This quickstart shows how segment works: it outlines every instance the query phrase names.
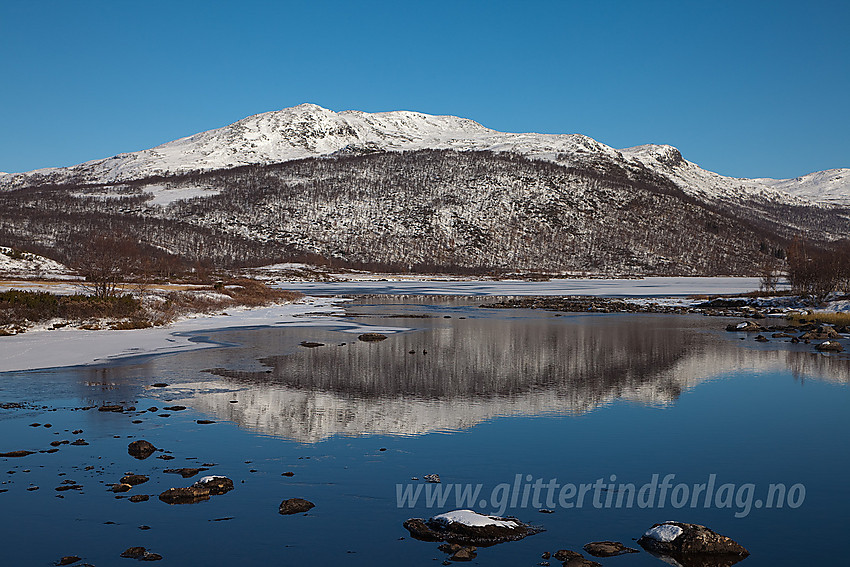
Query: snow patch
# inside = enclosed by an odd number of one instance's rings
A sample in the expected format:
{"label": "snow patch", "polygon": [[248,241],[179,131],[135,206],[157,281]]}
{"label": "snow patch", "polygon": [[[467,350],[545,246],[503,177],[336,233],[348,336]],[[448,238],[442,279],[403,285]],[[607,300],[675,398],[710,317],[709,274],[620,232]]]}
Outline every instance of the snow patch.
{"label": "snow patch", "polygon": [[483,515],[468,509],[452,511],[432,517],[431,520],[446,525],[453,523],[457,523],[468,526],[480,527],[494,525],[499,527],[512,528],[516,528],[520,526],[517,522],[509,520],[504,520],[494,517]]}
{"label": "snow patch", "polygon": [[645,532],[644,536],[660,542],[671,542],[685,531],[679,526],[671,524],[662,524],[652,528]]}
{"label": "snow patch", "polygon": [[209,476],[205,476],[200,479],[195,483],[196,485],[209,483],[214,481],[218,479],[223,479],[227,478],[227,477],[219,475],[213,475]]}

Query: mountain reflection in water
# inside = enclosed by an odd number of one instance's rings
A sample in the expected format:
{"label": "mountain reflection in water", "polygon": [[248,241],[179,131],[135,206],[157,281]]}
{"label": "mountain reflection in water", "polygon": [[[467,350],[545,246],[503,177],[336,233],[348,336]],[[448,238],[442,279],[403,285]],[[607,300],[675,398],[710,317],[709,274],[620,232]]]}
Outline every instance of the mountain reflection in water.
{"label": "mountain reflection in water", "polygon": [[[417,326],[417,330],[389,335],[388,339],[375,343],[359,342],[355,335],[327,330],[309,330],[309,339],[326,344],[316,348],[297,348],[294,353],[257,356],[263,367],[247,370],[225,365],[209,371],[220,379],[192,384],[193,394],[180,402],[217,418],[231,420],[250,430],[303,442],[316,442],[333,435],[387,434],[404,435],[457,431],[500,416],[579,415],[619,399],[657,407],[673,403],[681,394],[704,381],[740,370],[790,369],[795,376],[850,382],[848,360],[801,351],[746,348],[735,336],[715,331],[723,326],[718,320],[692,317],[639,315],[575,316],[556,317],[541,313],[521,318],[491,316],[463,319],[381,319],[380,325]],[[228,339],[248,345],[255,336],[259,342],[276,343],[263,333],[293,333],[289,330],[270,329],[233,333]]]}

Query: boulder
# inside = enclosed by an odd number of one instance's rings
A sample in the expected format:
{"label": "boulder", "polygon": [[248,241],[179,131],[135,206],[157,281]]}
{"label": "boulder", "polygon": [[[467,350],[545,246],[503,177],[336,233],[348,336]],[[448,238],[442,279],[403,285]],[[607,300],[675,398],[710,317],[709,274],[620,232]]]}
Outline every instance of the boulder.
{"label": "boulder", "polygon": [[403,525],[410,533],[412,537],[425,541],[444,541],[467,545],[489,545],[509,541],[519,540],[543,530],[528,525],[514,518],[504,518],[479,514],[471,510],[456,510],[432,517],[427,520],[416,518],[405,521]]}
{"label": "boulder", "polygon": [[159,499],[164,502],[171,505],[180,504],[190,504],[199,502],[209,500],[210,496],[210,490],[206,486],[193,486],[182,488],[170,488],[159,495]]}
{"label": "boulder", "polygon": [[726,328],[727,331],[734,332],[762,332],[765,330],[759,324],[753,321],[745,321],[735,324],[728,325]]}
{"label": "boulder", "polygon": [[584,557],[579,553],[575,552],[571,550],[562,549],[555,552],[553,556],[556,560],[564,562],[574,559]]}
{"label": "boulder", "polygon": [[822,352],[841,352],[844,350],[842,345],[836,341],[826,341],[815,346],[815,349]]}
{"label": "boulder", "polygon": [[821,325],[816,328],[801,335],[800,338],[804,340],[816,340],[835,339],[840,338],[840,334],[832,326],[826,325]]}
{"label": "boulder", "polygon": [[145,494],[139,494],[137,495],[131,496],[129,499],[130,502],[135,503],[144,502],[149,500],[149,495]]}
{"label": "boulder", "polygon": [[141,559],[145,554],[147,550],[143,547],[131,547],[122,552],[120,556],[124,558]]}
{"label": "boulder", "polygon": [[300,513],[304,513],[315,507],[315,504],[305,499],[299,498],[290,498],[282,501],[279,507],[279,513],[283,515],[290,515]]}
{"label": "boulder", "polygon": [[764,336],[760,334],[756,336],[754,340],[758,342],[769,342],[769,339]]}
{"label": "boulder", "polygon": [[676,522],[665,522],[659,524],[655,524],[638,539],[637,543],[648,551],[676,559],[679,555],[703,554],[709,554],[732,555],[742,557],[748,556],[749,552],[742,546],[730,538],[719,534],[706,527],[701,525]]}
{"label": "boulder", "polygon": [[121,493],[126,492],[132,489],[132,485],[125,483],[116,483],[111,486],[110,490],[115,493]]}
{"label": "boulder", "polygon": [[631,553],[638,553],[638,550],[630,548],[619,542],[607,541],[601,541],[597,542],[591,542],[583,546],[584,550],[594,557],[609,557]]}
{"label": "boulder", "polygon": [[65,556],[56,562],[56,565],[63,566],[70,565],[77,562],[82,559],[78,556]]}
{"label": "boulder", "polygon": [[148,476],[129,473],[121,478],[120,482],[127,485],[135,486],[146,482],[149,480]]}
{"label": "boulder", "polygon": [[147,458],[156,451],[156,446],[145,440],[138,440],[130,443],[128,446],[128,454],[140,460],[143,460]]}
{"label": "boulder", "polygon": [[379,333],[365,333],[358,336],[358,340],[365,342],[375,342],[382,341],[388,338],[387,336]]}
{"label": "boulder", "polygon": [[193,486],[194,487],[204,488],[208,490],[210,495],[219,495],[227,493],[234,488],[234,484],[232,480],[224,476],[205,476],[196,482]]}
{"label": "boulder", "polygon": [[463,547],[457,551],[452,555],[449,558],[450,561],[470,561],[477,556],[476,550],[477,548],[473,546],[466,546],[468,547]]}

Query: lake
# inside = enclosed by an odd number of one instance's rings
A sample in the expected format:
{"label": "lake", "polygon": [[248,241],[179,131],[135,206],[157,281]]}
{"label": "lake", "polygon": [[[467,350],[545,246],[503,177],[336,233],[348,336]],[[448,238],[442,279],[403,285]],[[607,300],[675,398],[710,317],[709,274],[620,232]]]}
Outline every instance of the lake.
{"label": "lake", "polygon": [[[723,331],[730,320],[696,316],[606,314],[590,315],[480,308],[483,298],[366,298],[349,304],[339,326],[232,329],[199,333],[194,339],[217,342],[221,347],[94,366],[0,374],[0,402],[25,406],[0,410],[1,451],[51,449],[50,443],[84,439],[87,445],[60,444],[56,452],[1,459],[4,564],[46,565],[73,554],[94,565],[120,564],[119,554],[130,546],[144,546],[172,565],[283,564],[433,565],[448,558],[435,544],[412,539],[401,523],[462,507],[516,517],[546,530],[522,540],[479,549],[475,564],[537,566],[544,551],[576,550],[591,541],[614,540],[630,545],[654,523],[669,520],[703,524],[749,548],[744,565],[841,563],[850,489],[844,482],[850,462],[850,361],[846,355],[817,355],[811,345],[753,341],[751,336]],[[235,482],[235,490],[196,504],[166,505],[155,496],[209,474],[226,475]],[[599,561],[605,565],[664,565],[659,559],[645,552]],[[281,499],[303,497],[317,505],[305,515],[279,515]],[[142,461],[127,455],[128,442],[145,439],[164,450]],[[129,471],[151,478],[122,495],[108,489]],[[359,342],[350,322],[387,334],[382,342]],[[134,406],[136,410],[114,413],[81,408],[106,404]],[[184,467],[209,469],[189,479],[162,471]],[[439,486],[421,480],[434,472],[442,478]],[[149,501],[133,503],[126,496],[151,494]],[[57,491],[64,483],[82,488]]]}

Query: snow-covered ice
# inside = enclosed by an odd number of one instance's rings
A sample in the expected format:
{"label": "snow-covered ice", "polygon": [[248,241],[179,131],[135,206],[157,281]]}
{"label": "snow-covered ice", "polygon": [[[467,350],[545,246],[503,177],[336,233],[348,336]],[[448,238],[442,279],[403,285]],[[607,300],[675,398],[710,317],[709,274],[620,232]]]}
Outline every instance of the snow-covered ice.
{"label": "snow-covered ice", "polygon": [[578,295],[616,297],[660,297],[744,293],[759,289],[759,279],[739,277],[649,277],[641,279],[553,279],[549,281],[539,281],[501,280],[497,281],[475,280],[442,281],[418,280],[335,282],[292,282],[280,283],[275,286],[314,295],[386,294],[502,296],[565,295]]}
{"label": "snow-covered ice", "polygon": [[308,297],[296,303],[249,309],[228,309],[228,315],[197,315],[166,326],[132,330],[84,330],[65,327],[53,330],[33,330],[12,336],[0,338],[0,372],[38,369],[104,363],[117,359],[152,354],[166,354],[219,346],[213,342],[192,340],[197,332],[229,328],[290,325],[297,326],[323,326],[332,325],[339,330],[360,333],[367,331],[389,333],[401,330],[397,328],[364,326],[356,323],[343,321],[333,316],[340,312],[334,300]]}

